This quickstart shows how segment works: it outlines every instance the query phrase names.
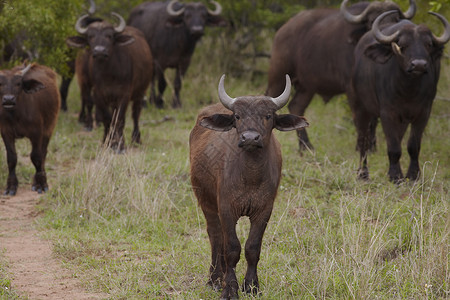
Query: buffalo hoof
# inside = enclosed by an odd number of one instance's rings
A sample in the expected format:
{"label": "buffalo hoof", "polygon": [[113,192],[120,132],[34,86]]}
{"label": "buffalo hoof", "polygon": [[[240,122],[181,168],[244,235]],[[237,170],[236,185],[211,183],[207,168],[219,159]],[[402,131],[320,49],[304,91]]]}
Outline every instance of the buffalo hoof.
{"label": "buffalo hoof", "polygon": [[178,101],[174,99],[172,103],[172,108],[177,109],[177,108],[181,108],[181,106],[182,106],[180,101],[178,99]]}
{"label": "buffalo hoof", "polygon": [[233,299],[239,299],[238,292],[238,286],[237,282],[234,282],[230,284],[227,284],[223,290],[220,298],[221,300],[224,299],[228,300]]}
{"label": "buffalo hoof", "polygon": [[162,97],[157,97],[154,101],[155,106],[159,109],[165,108],[164,107],[164,102]]}
{"label": "buffalo hoof", "polygon": [[365,180],[365,181],[369,180],[369,172],[367,167],[363,167],[358,170],[358,179]]}
{"label": "buffalo hoof", "polygon": [[414,169],[412,170],[408,170],[407,174],[406,176],[409,180],[414,181],[418,180],[420,176],[420,171],[418,169]]}
{"label": "buffalo hoof", "polygon": [[85,123],[86,121],[86,117],[85,113],[80,113],[78,118],[78,122],[81,123]]}
{"label": "buffalo hoof", "polygon": [[136,132],[133,132],[132,137],[132,143],[139,144],[141,144],[141,137],[140,132],[134,133]]}
{"label": "buffalo hoof", "polygon": [[313,145],[308,141],[299,140],[299,148],[301,152],[309,151],[313,151],[314,149]]}
{"label": "buffalo hoof", "polygon": [[15,196],[17,191],[15,190],[17,189],[9,189],[9,188],[5,190],[4,195],[9,196]]}
{"label": "buffalo hoof", "polygon": [[207,283],[208,287],[209,286],[216,292],[220,291],[222,288],[222,281],[219,279],[214,280],[214,281],[210,279]]}
{"label": "buffalo hoof", "polygon": [[259,285],[257,281],[255,282],[257,283],[253,282],[250,283],[245,280],[244,280],[242,288],[242,291],[247,294],[251,294],[255,296],[258,295],[259,291]]}
{"label": "buffalo hoof", "polygon": [[32,191],[34,191],[38,193],[38,194],[42,194],[43,192],[47,192],[49,190],[47,186],[44,186],[44,187],[40,185],[33,185],[32,187]]}
{"label": "buffalo hoof", "polygon": [[389,178],[391,182],[397,185],[399,185],[405,182],[405,178],[402,176],[397,176],[393,177],[389,176],[391,177]]}

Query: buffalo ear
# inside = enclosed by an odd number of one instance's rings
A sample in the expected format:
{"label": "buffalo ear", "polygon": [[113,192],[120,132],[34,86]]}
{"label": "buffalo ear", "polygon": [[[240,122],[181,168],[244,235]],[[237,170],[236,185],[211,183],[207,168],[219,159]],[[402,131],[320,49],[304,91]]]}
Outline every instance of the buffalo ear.
{"label": "buffalo ear", "polygon": [[223,114],[214,114],[214,115],[203,118],[199,123],[199,125],[212,130],[219,131],[227,131],[231,130],[234,126],[234,117],[233,115]]}
{"label": "buffalo ear", "polygon": [[170,27],[175,28],[183,26],[184,22],[182,17],[177,16],[175,17],[171,17],[167,20],[166,25],[166,27]]}
{"label": "buffalo ear", "polygon": [[224,18],[220,16],[208,15],[207,21],[207,25],[212,26],[217,26],[224,27],[228,25],[228,23]]}
{"label": "buffalo ear", "polygon": [[31,80],[23,80],[23,91],[28,94],[30,94],[38,91],[45,88],[45,85],[39,81],[38,81],[34,79],[29,79]]}
{"label": "buffalo ear", "polygon": [[82,48],[86,47],[88,43],[87,42],[86,38],[81,36],[71,36],[73,37],[69,37],[66,39],[66,43],[69,47],[78,48]]}
{"label": "buffalo ear", "polygon": [[125,46],[130,44],[134,42],[135,40],[135,38],[133,36],[124,34],[119,34],[115,36],[115,43],[120,46]]}
{"label": "buffalo ear", "polygon": [[352,45],[356,45],[361,38],[367,31],[368,30],[364,27],[358,27],[358,28],[354,30],[350,33],[348,37],[347,42]]}
{"label": "buffalo ear", "polygon": [[393,55],[392,49],[391,45],[383,45],[378,43],[374,43],[370,45],[364,50],[364,55],[365,55],[369,58],[377,63],[382,64],[386,63]]}
{"label": "buffalo ear", "polygon": [[279,130],[282,131],[289,131],[297,129],[300,129],[309,126],[309,124],[304,117],[294,115],[290,114],[283,114],[281,115],[276,115],[275,118],[275,123],[274,127]]}

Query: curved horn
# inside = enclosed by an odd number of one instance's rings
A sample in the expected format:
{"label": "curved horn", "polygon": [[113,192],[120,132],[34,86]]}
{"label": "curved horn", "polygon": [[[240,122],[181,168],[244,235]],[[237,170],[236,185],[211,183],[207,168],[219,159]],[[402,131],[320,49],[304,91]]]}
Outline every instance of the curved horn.
{"label": "curved horn", "polygon": [[28,64],[25,68],[20,71],[20,76],[22,76],[22,77],[31,69],[32,65],[33,64]]}
{"label": "curved horn", "polygon": [[285,88],[282,94],[276,98],[271,98],[271,99],[277,106],[277,110],[281,109],[282,107],[286,105],[289,99],[291,87],[291,81],[289,75],[286,74],[286,83]]}
{"label": "curved horn", "polygon": [[122,16],[121,17],[118,13],[112,12],[111,11],[111,15],[112,15],[119,19],[120,22],[118,26],[114,27],[115,32],[120,33],[124,31],[126,24],[126,23]]}
{"label": "curved horn", "polygon": [[172,2],[171,0],[167,6],[167,10],[166,8],[168,14],[172,16],[178,16],[184,13],[185,8],[182,8],[177,11],[174,10],[173,5],[179,2],[176,0],[172,0]]}
{"label": "curved horn", "polygon": [[75,28],[78,33],[82,35],[86,33],[87,32],[87,28],[83,28],[82,25],[83,22],[85,18],[89,17],[89,15],[88,14],[84,14],[78,19],[75,25]]}
{"label": "curved horn", "polygon": [[392,10],[383,13],[377,17],[372,26],[372,30],[375,37],[377,41],[383,44],[389,44],[396,40],[399,34],[399,31],[397,31],[392,34],[388,36],[384,35],[379,28],[379,24],[382,19],[386,16],[390,14],[397,13],[397,11],[396,10]]}
{"label": "curved horn", "polygon": [[408,19],[412,19],[414,16],[416,12],[416,5],[414,0],[410,0],[409,2],[409,6],[408,10],[404,13],[403,13],[405,18]]}
{"label": "curved horn", "polygon": [[354,15],[349,12],[347,8],[347,6],[348,0],[343,0],[342,4],[341,2],[340,10],[344,17],[344,19],[350,23],[357,24],[361,23],[365,19],[369,9],[370,5],[360,14],[358,15]]}
{"label": "curved horn", "polygon": [[448,21],[441,15],[437,13],[433,12],[428,12],[431,14],[435,16],[444,24],[445,28],[445,30],[441,37],[436,37],[433,33],[433,38],[438,44],[442,45],[446,43],[450,40],[450,25]]}
{"label": "curved horn", "polygon": [[222,12],[222,7],[218,2],[211,0],[210,2],[215,5],[215,10],[213,11],[209,9],[207,9],[207,10],[210,15],[217,16],[221,14]]}
{"label": "curved horn", "polygon": [[91,16],[92,15],[94,14],[96,10],[96,6],[93,0],[89,0],[90,4],[90,9],[89,7],[88,12]]}
{"label": "curved horn", "polygon": [[232,111],[233,111],[233,105],[236,99],[237,98],[232,98],[227,94],[225,90],[224,85],[225,74],[223,74],[220,79],[218,88],[218,92],[219,98],[222,104],[227,108]]}

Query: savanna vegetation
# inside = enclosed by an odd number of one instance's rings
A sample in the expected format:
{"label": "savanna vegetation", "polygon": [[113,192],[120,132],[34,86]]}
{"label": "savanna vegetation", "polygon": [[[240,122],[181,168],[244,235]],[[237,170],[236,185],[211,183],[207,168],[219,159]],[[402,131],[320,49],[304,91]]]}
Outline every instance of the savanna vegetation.
{"label": "savanna vegetation", "polygon": [[[205,221],[190,187],[188,137],[199,109],[205,105],[217,102],[217,82],[222,73],[229,74],[225,85],[230,96],[265,93],[268,58],[260,53],[270,53],[271,41],[279,20],[264,23],[264,7],[257,11],[256,21],[245,24],[243,11],[270,1],[222,1],[226,16],[235,17],[234,28],[209,29],[196,51],[181,92],[183,107],[179,110],[146,108],[141,115],[142,145],[130,145],[132,119],[128,116],[125,138],[129,147],[123,156],[101,147],[102,127],[86,133],[76,121],[81,99],[77,85],[72,84],[68,101],[69,112],[61,114],[49,147],[47,173],[50,189],[39,201],[40,216],[36,224],[44,237],[53,243],[55,254],[88,290],[108,293],[112,299],[217,299],[220,295],[206,286],[209,267],[210,253]],[[282,144],[284,162],[280,190],[263,241],[259,271],[262,299],[448,299],[450,295],[450,211],[450,103],[450,45],[446,46],[437,98],[423,139],[420,159],[422,171],[419,181],[394,185],[388,181],[386,146],[381,128],[377,131],[378,151],[369,156],[370,182],[357,180],[358,154],[355,150],[356,135],[345,96],[338,97],[326,105],[317,97],[305,112],[310,124],[309,133],[316,151],[299,154],[296,133],[275,133]],[[18,23],[48,22],[48,28],[29,24],[28,29],[47,30],[56,53],[47,60],[43,54],[38,58],[57,69],[66,56],[61,38],[74,32],[70,25],[87,5],[84,1],[36,0],[3,1],[0,29],[6,32],[20,27]],[[27,139],[17,142],[19,161],[17,172],[21,188],[30,188],[34,169],[28,158],[31,148]],[[0,299],[22,299],[11,287],[8,265],[0,253]],[[11,7],[25,3],[40,9],[49,2],[48,13],[31,14],[22,18],[13,18],[5,12]],[[426,20],[426,10],[433,8],[448,16],[448,0],[431,3],[420,2],[419,21]],[[313,4],[300,1],[277,1],[282,7],[286,2],[283,18]],[[126,17],[126,9],[137,1],[130,1],[122,7],[119,0],[98,2],[99,11],[109,11],[106,2]],[[5,148],[0,144],[0,189],[4,189],[7,175]],[[242,243],[246,238],[249,227],[248,219],[242,218],[236,227]],[[238,279],[242,282],[246,266],[243,252],[237,268]],[[239,47],[235,42],[247,36],[253,41]],[[405,149],[401,162],[405,171],[409,159]],[[164,99],[171,101],[170,84]],[[257,30],[260,23],[266,30]],[[241,9],[234,14],[233,7]],[[242,299],[252,298],[241,294]]]}

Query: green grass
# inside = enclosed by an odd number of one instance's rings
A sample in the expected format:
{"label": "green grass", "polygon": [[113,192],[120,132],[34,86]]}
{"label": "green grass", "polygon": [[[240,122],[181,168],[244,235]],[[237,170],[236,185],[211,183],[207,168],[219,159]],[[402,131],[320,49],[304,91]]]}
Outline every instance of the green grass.
{"label": "green grass", "polygon": [[[299,154],[295,132],[276,133],[282,145],[284,164],[281,184],[273,213],[264,237],[259,270],[262,299],[445,299],[450,297],[449,247],[450,129],[450,106],[448,101],[437,100],[423,140],[420,159],[422,170],[421,178],[415,183],[408,182],[398,186],[390,183],[387,176],[388,164],[385,140],[380,128],[377,134],[379,151],[369,156],[370,182],[356,180],[359,156],[355,150],[356,134],[346,100],[342,96],[326,105],[319,99],[314,100],[305,114],[310,122],[309,134],[316,152]],[[112,299],[217,299],[219,294],[206,287],[209,267],[210,251],[204,218],[190,187],[188,137],[199,109],[209,103],[217,102],[216,88],[222,69],[214,58],[214,45],[207,38],[198,47],[190,69],[184,80],[182,94],[183,108],[177,110],[148,108],[143,111],[141,121],[142,145],[130,147],[125,155],[116,155],[101,146],[102,127],[87,134],[77,122],[79,94],[76,84],[72,84],[69,102],[69,113],[62,113],[49,148],[47,174],[51,189],[40,203],[44,216],[39,223],[40,230],[52,241],[57,255],[88,290],[107,292]],[[229,95],[260,94],[265,91],[265,80],[258,78],[253,82],[246,76],[239,78],[228,76],[225,84]],[[28,141],[21,141],[18,146],[20,157],[17,173],[22,186],[30,185],[34,170],[28,156],[30,149]],[[448,61],[442,72],[439,94],[447,98],[450,90],[450,70]],[[249,224],[248,218],[242,218],[236,226],[242,244],[248,234]],[[10,298],[3,288],[9,286],[9,277],[0,274],[0,297]],[[243,253],[236,270],[238,278],[242,283],[246,265]],[[131,133],[131,117],[127,116],[126,140],[129,145]],[[6,171],[5,150],[1,145],[0,166]],[[409,159],[405,149],[401,164],[405,172]],[[0,174],[0,188],[4,188],[6,175],[3,170]],[[7,265],[0,260],[0,271],[7,270]],[[267,60],[257,67],[266,70]],[[172,117],[169,121],[158,123],[166,116]],[[170,103],[170,86],[165,98]]]}

